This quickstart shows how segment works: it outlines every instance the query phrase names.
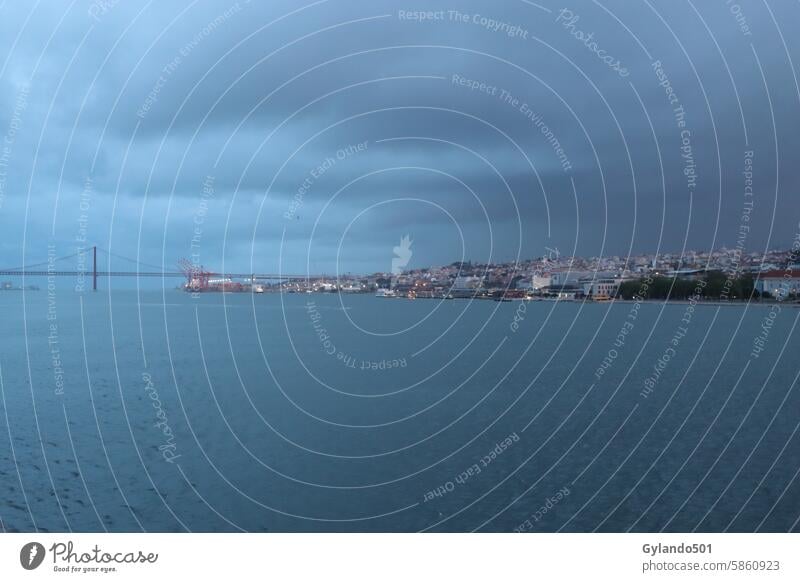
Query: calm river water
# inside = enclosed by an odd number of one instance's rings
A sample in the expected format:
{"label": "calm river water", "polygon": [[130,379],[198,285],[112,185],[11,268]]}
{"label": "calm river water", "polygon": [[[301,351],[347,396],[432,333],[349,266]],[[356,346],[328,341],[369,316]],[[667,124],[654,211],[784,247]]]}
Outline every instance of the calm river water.
{"label": "calm river water", "polygon": [[120,291],[78,295],[62,289],[53,297],[45,291],[0,293],[0,397],[0,519],[6,531],[475,531],[753,531],[797,531],[800,514],[800,460],[797,307],[660,304],[394,300],[362,295],[205,295],[195,298],[178,291]]}

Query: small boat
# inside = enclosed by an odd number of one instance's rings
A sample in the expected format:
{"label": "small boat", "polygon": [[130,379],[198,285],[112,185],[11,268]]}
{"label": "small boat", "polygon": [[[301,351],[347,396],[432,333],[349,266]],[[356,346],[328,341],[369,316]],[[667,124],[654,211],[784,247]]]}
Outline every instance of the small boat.
{"label": "small boat", "polygon": [[396,297],[396,293],[394,290],[390,289],[380,288],[382,289],[378,289],[375,295],[377,297],[387,298]]}

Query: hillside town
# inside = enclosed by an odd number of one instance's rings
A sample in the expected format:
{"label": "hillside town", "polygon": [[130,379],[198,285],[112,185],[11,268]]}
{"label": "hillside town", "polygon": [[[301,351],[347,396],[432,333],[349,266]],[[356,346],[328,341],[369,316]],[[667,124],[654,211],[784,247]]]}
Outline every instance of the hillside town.
{"label": "hillside town", "polygon": [[547,249],[546,255],[516,263],[491,264],[456,262],[444,266],[409,269],[398,274],[378,273],[367,276],[344,276],[277,283],[264,290],[292,292],[374,293],[382,297],[427,298],[480,298],[502,300],[543,298],[564,300],[591,299],[599,301],[617,298],[658,298],[687,299],[695,295],[706,299],[729,300],[767,299],[796,300],[800,292],[800,250],[796,248],[763,252],[744,253],[736,249],[723,248],[713,251],[691,251],[680,253],[645,254],[627,257],[614,256],[585,258],[565,255],[557,249]]}

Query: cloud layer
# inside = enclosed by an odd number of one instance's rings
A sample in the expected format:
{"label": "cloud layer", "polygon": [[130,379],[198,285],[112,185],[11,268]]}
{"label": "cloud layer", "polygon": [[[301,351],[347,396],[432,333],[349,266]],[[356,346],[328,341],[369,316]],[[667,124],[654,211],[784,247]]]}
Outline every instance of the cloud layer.
{"label": "cloud layer", "polygon": [[0,158],[0,211],[5,229],[0,244],[1,263],[12,265],[43,259],[48,241],[70,254],[84,220],[88,242],[172,268],[200,228],[204,264],[231,270],[342,272],[389,271],[393,247],[406,234],[416,241],[412,267],[460,260],[507,260],[544,254],[545,245],[586,256],[733,246],[740,232],[746,156],[752,151],[755,206],[746,241],[750,251],[789,244],[798,229],[797,163],[800,98],[795,67],[800,50],[786,23],[797,20],[797,5],[758,2],[733,11],[726,3],[576,2],[565,8],[523,1],[443,3],[329,1],[298,2],[214,2],[172,6],[159,3],[91,2],[3,5],[0,125],[5,147]]}

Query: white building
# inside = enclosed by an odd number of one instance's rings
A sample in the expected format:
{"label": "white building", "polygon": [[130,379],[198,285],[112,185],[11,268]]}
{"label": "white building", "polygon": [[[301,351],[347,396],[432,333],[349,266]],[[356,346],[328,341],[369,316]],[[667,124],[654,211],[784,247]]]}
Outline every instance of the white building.
{"label": "white building", "polygon": [[593,279],[581,281],[584,295],[596,297],[611,297],[615,296],[622,280],[618,278],[593,278]]}
{"label": "white building", "polygon": [[540,290],[546,287],[549,287],[552,283],[552,279],[551,275],[547,274],[537,274],[532,277],[531,284],[531,288],[536,291]]}
{"label": "white building", "polygon": [[785,269],[787,270],[776,270],[764,272],[760,274],[756,284],[756,288],[760,293],[782,299],[789,295],[800,295],[800,270]]}
{"label": "white building", "polygon": [[550,285],[556,287],[560,287],[571,284],[577,284],[582,279],[594,276],[593,271],[561,270],[563,271],[552,271],[550,279],[551,277]]}
{"label": "white building", "polygon": [[454,289],[475,289],[479,287],[482,281],[482,277],[468,276],[460,276],[455,279],[453,286]]}

